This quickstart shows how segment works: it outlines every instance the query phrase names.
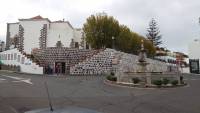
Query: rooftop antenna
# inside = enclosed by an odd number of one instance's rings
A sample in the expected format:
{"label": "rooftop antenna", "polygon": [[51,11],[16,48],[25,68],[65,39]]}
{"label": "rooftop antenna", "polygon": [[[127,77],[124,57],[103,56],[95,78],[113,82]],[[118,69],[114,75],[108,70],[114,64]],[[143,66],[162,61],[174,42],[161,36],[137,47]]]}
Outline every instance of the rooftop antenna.
{"label": "rooftop antenna", "polygon": [[46,79],[46,75],[44,75],[44,83],[46,91],[48,98],[49,107],[51,112],[53,112],[54,111],[51,100],[48,87]]}

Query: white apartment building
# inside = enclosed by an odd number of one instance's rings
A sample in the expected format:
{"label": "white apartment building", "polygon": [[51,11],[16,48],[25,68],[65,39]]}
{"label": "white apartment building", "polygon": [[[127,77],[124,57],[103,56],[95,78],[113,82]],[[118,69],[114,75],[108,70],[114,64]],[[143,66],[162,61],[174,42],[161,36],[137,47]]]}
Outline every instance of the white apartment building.
{"label": "white apartment building", "polygon": [[198,39],[193,40],[195,41],[190,42],[188,49],[189,55],[189,60],[190,72],[193,73],[200,73],[199,64],[200,66],[199,62],[200,63],[199,61],[200,57],[200,51],[199,53],[200,49],[200,40]]}

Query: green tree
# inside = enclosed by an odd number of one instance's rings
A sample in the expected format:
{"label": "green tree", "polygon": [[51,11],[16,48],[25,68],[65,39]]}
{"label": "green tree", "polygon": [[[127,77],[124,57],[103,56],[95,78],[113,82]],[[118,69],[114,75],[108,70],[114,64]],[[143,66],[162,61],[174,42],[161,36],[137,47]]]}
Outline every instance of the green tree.
{"label": "green tree", "polygon": [[148,40],[147,40],[142,36],[136,33],[131,31],[127,26],[123,25],[119,25],[118,21],[116,20],[111,16],[107,16],[107,15],[103,13],[100,13],[96,15],[92,15],[89,17],[84,25],[83,29],[85,33],[85,35],[86,43],[90,44],[92,48],[98,49],[101,48],[112,48],[113,41],[112,37],[115,37],[114,41],[115,47],[115,49],[125,52],[129,53],[138,54],[138,53],[141,48],[141,41],[143,38],[145,48],[147,51],[147,55],[150,57],[154,55],[155,53],[155,49],[152,43]]}
{"label": "green tree", "polygon": [[160,32],[156,21],[153,17],[149,24],[149,28],[147,30],[148,33],[146,35],[149,40],[153,43],[153,45],[157,47],[158,46],[161,44],[162,44],[161,38],[163,37],[160,35]]}
{"label": "green tree", "polygon": [[151,41],[147,40],[145,40],[144,43],[144,47],[147,51],[147,56],[153,58],[154,57],[156,53],[156,49],[152,43]]}
{"label": "green tree", "polygon": [[88,18],[87,19],[86,23],[84,24],[83,29],[85,33],[86,38],[86,42],[90,44],[92,48],[97,48],[95,49],[103,48],[108,47],[106,48],[111,48],[112,46],[112,37],[117,37],[119,34],[119,24],[117,20],[116,20],[111,16],[107,16],[107,14],[103,13],[98,13],[100,14],[92,15]]}
{"label": "green tree", "polygon": [[115,43],[116,49],[126,52],[130,52],[131,47],[132,43],[132,35],[130,30],[127,26],[123,25],[122,26],[121,24],[120,29],[119,35],[115,38]]}
{"label": "green tree", "polygon": [[131,43],[132,44],[131,47],[132,51],[131,49],[131,53],[136,54],[138,54],[141,48],[141,40],[144,39],[143,37],[138,34],[134,32],[132,32],[132,36]]}

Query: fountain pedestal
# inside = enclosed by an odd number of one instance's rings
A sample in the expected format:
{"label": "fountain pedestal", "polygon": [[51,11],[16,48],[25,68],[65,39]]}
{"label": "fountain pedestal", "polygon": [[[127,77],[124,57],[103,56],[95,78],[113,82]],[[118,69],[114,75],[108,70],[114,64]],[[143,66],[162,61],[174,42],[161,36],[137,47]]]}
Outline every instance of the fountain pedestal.
{"label": "fountain pedestal", "polygon": [[150,73],[146,73],[146,86],[150,86],[151,84],[151,79],[152,81],[151,74]]}
{"label": "fountain pedestal", "polygon": [[[131,70],[127,72],[123,72],[123,70],[122,69],[118,69],[119,71],[120,72],[116,75],[118,75],[117,78],[118,76],[117,81],[119,83],[133,83],[132,80],[132,78],[139,78],[142,82],[141,81],[142,85],[146,86],[150,86],[151,84],[151,73],[149,72],[148,71],[147,67],[149,64],[146,59],[146,50],[144,48],[143,41],[142,39],[141,45],[141,49],[138,56],[138,60],[137,65],[139,68],[138,70],[132,71]],[[134,67],[135,69],[137,68],[135,67]]]}
{"label": "fountain pedestal", "polygon": [[140,69],[137,71],[144,73],[145,75],[145,85],[148,85],[146,86],[151,85],[151,75],[152,74],[148,73],[147,69],[147,65],[149,65],[149,64],[146,60],[146,50],[144,48],[144,43],[142,39],[141,44],[141,48],[138,59],[138,63],[137,63],[139,67],[140,65]]}

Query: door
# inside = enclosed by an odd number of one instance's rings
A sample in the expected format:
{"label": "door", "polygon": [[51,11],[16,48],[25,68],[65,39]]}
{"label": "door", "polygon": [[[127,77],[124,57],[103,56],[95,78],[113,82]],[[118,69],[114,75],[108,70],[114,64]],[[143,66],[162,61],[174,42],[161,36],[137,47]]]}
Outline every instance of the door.
{"label": "door", "polygon": [[65,62],[56,62],[55,65],[55,73],[60,73],[65,74]]}
{"label": "door", "polygon": [[190,73],[197,73],[198,75],[199,71],[199,59],[190,59],[189,62],[190,69]]}

